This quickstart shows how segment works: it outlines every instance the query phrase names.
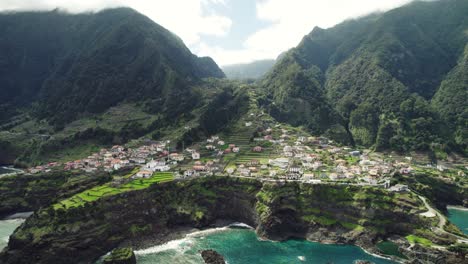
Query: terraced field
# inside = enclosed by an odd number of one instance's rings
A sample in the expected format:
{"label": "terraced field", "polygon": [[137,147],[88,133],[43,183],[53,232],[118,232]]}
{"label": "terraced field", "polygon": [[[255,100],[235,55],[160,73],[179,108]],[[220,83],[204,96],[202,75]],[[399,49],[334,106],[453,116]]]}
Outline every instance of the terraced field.
{"label": "terraced field", "polygon": [[[95,187],[73,196],[54,205],[53,204],[54,209],[65,209],[82,206],[90,202],[95,201],[103,197],[115,195],[126,192],[131,191],[144,189],[156,183],[162,183],[171,181],[175,180],[172,172],[156,172],[151,178],[145,179],[136,179],[129,182],[125,184],[118,186],[114,186],[110,183]],[[132,174],[124,176],[126,179],[136,172],[132,172]]]}

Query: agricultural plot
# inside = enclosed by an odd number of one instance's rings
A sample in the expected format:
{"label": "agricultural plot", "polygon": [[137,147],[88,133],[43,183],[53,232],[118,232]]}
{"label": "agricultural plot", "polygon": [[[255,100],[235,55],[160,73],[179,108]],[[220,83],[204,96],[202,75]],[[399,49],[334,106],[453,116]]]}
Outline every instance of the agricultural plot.
{"label": "agricultural plot", "polygon": [[118,186],[112,186],[110,182],[103,185],[95,187],[73,196],[65,200],[61,201],[53,206],[56,210],[61,208],[65,209],[82,206],[87,203],[95,201],[103,197],[115,195],[126,192],[130,191],[139,190],[147,188],[156,183],[160,183],[167,182],[175,180],[174,179],[172,172],[156,172],[151,178],[145,179],[136,179],[129,182],[125,184]]}

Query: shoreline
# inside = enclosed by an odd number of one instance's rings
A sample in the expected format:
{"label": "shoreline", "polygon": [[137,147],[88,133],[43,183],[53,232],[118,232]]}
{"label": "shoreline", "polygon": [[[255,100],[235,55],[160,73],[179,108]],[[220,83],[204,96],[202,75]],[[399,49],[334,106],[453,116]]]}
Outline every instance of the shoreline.
{"label": "shoreline", "polygon": [[5,217],[0,219],[0,221],[3,220],[9,220],[20,219],[25,220],[35,212],[31,211],[28,211],[30,212],[20,212],[10,215],[9,215]]}
{"label": "shoreline", "polygon": [[[196,237],[205,233],[221,232],[226,230],[239,228],[242,229],[249,229],[254,232],[259,240],[264,241],[279,242],[277,241],[268,239],[260,236],[256,233],[255,228],[245,224],[237,222],[231,222],[223,220],[223,221],[207,228],[177,227],[173,229],[164,230],[164,232],[136,239],[130,239],[121,243],[120,247],[125,247],[132,246],[136,255],[144,255],[161,252],[170,249],[171,247],[178,246],[184,242],[188,242],[190,238]],[[404,263],[403,260],[374,252],[375,248],[367,248],[356,244],[348,243],[336,243],[331,240],[322,242],[305,239],[302,239],[305,241],[327,245],[332,245],[355,246],[360,248],[367,254],[371,256],[396,262],[397,263]]]}
{"label": "shoreline", "polygon": [[453,209],[463,211],[468,211],[468,208],[466,207],[461,206],[457,205],[448,205],[446,206],[447,210],[449,209]]}

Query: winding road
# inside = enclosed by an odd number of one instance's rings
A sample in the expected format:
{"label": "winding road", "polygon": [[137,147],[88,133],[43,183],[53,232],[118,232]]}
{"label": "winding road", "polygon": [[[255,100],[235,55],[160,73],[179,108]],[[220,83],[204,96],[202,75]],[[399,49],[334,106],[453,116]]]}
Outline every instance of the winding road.
{"label": "winding road", "polygon": [[426,198],[422,196],[415,193],[422,201],[430,213],[432,213],[438,217],[439,221],[439,222],[436,228],[438,232],[440,232],[456,238],[458,243],[464,243],[468,244],[468,239],[451,233],[444,230],[444,226],[446,225],[447,221],[446,217],[438,211],[429,205]]}

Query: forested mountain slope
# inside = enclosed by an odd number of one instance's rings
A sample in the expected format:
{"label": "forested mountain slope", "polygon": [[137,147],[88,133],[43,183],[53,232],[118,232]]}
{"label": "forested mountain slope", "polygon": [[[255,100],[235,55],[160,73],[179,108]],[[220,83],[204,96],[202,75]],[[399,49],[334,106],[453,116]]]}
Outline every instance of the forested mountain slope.
{"label": "forested mountain slope", "polygon": [[2,109],[1,120],[7,119],[18,107],[29,106],[32,102],[36,103],[35,113],[41,118],[46,118],[56,125],[62,125],[74,120],[83,112],[99,113],[123,101],[139,101],[143,98],[152,100],[153,111],[173,115],[189,110],[196,99],[189,87],[191,83],[204,77],[224,77],[223,73],[211,58],[199,58],[192,54],[178,37],[141,14],[127,8],[117,8],[99,12],[73,15],[57,11],[47,12],[0,13],[0,100]]}
{"label": "forested mountain slope", "polygon": [[243,92],[236,92],[237,85],[224,79],[225,75],[210,57],[200,58],[191,53],[181,40],[175,35],[146,17],[129,8],[116,8],[94,13],[69,14],[58,11],[0,13],[0,150],[0,164],[10,164],[14,162],[18,165],[41,163],[50,160],[68,160],[80,158],[96,151],[99,147],[125,143],[142,137],[157,139],[169,134],[176,144],[179,139],[188,137],[193,140],[205,133],[214,133],[238,115],[247,101]]}
{"label": "forested mountain slope", "polygon": [[[444,148],[448,146],[465,152],[467,146],[461,134],[466,133],[466,114],[467,104],[465,99],[467,91],[464,48],[468,40],[468,2],[461,0],[448,0],[431,2],[415,2],[382,14],[374,14],[358,19],[346,21],[330,29],[315,28],[297,47],[289,51],[262,82],[262,87],[265,92],[265,104],[277,118],[287,120],[297,125],[304,125],[319,133],[327,132],[343,142],[353,141],[359,145],[374,146],[378,149],[392,149],[404,151],[414,149]],[[344,127],[349,134],[342,133]],[[453,116],[447,113],[455,110]]]}

